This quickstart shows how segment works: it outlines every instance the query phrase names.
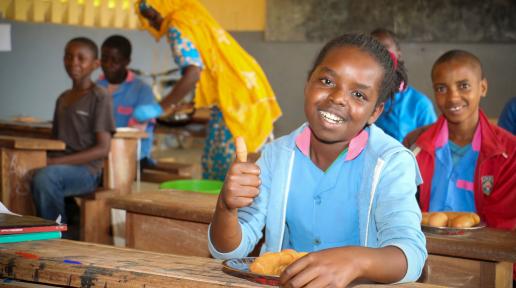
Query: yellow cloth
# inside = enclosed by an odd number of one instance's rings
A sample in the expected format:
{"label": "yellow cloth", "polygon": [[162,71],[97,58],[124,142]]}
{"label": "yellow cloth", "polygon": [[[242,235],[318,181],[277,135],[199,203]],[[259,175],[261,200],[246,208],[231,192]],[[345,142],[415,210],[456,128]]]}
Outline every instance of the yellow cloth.
{"label": "yellow cloth", "polygon": [[264,73],[258,63],[216,22],[205,8],[195,0],[146,0],[146,3],[160,13],[164,19],[160,32],[149,25],[147,20],[140,15],[137,1],[135,10],[139,16],[142,26],[147,30],[158,40],[167,33],[169,26],[177,28],[184,36],[194,44],[199,51],[204,65],[195,93],[195,101],[196,107],[202,107],[217,105],[222,112],[225,121],[234,138],[241,135],[245,140],[249,151],[256,152],[264,143],[273,130],[273,123],[282,113],[271,87]]}

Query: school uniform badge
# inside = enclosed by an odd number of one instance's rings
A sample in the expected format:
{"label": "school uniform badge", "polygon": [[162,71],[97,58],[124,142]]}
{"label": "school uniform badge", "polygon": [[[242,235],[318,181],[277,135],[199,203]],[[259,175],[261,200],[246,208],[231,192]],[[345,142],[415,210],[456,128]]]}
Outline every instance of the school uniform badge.
{"label": "school uniform badge", "polygon": [[487,196],[488,196],[491,194],[494,184],[494,177],[490,175],[488,176],[483,176],[481,177],[482,189],[483,193]]}

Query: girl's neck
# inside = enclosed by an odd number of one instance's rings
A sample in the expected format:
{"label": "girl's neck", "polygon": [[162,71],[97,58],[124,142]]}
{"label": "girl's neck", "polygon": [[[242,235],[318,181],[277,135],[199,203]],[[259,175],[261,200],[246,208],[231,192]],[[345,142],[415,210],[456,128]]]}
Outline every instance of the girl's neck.
{"label": "girl's neck", "polygon": [[464,146],[469,144],[472,142],[479,120],[479,113],[474,114],[468,121],[464,121],[459,123],[454,123],[448,122],[449,138],[451,141],[460,146]]}
{"label": "girl's neck", "polygon": [[313,134],[312,134],[310,142],[310,158],[314,164],[318,167],[323,171],[326,171],[331,165],[338,157],[342,151],[348,147],[349,142],[326,143],[322,142],[315,138]]}

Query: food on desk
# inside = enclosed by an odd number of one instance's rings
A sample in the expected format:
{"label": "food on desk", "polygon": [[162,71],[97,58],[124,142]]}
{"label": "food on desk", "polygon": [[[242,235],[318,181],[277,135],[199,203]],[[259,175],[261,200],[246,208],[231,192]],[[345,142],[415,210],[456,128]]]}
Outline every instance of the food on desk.
{"label": "food on desk", "polygon": [[306,252],[297,252],[291,249],[287,249],[277,253],[266,253],[259,257],[251,264],[249,268],[251,272],[264,275],[272,275],[279,276],[283,271],[286,267],[298,259],[306,255]]}
{"label": "food on desk", "polygon": [[21,117],[16,117],[12,120],[16,122],[27,123],[37,123],[42,121],[37,118],[29,116],[19,116]]}
{"label": "food on desk", "polygon": [[476,213],[468,212],[423,212],[422,225],[434,227],[440,227],[463,228],[469,228],[474,226],[480,223],[480,217]]}

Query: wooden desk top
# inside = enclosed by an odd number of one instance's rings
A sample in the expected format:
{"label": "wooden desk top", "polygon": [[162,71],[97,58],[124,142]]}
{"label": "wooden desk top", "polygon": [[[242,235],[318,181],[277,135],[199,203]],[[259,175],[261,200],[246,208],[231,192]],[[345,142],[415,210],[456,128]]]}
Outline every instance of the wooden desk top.
{"label": "wooden desk top", "polygon": [[34,150],[64,150],[66,146],[64,142],[59,140],[36,138],[9,136],[0,135],[0,147],[5,148],[17,149]]}
{"label": "wooden desk top", "polygon": [[[0,244],[0,276],[14,279],[56,285],[62,285],[72,287],[158,287],[193,287],[197,288],[212,287],[270,287],[228,275],[222,271],[221,261],[216,259],[196,257],[189,257],[134,250],[96,244],[58,239],[54,240],[23,242],[6,244]],[[409,283],[394,286],[401,288],[424,288],[439,287],[433,285],[417,283]],[[391,287],[388,285],[381,285],[363,284],[356,287]]]}
{"label": "wooden desk top", "polygon": [[[23,137],[41,138],[48,139],[52,138],[52,122],[34,122],[36,123],[22,122],[0,120],[0,135],[5,135]],[[132,129],[128,129],[125,127],[121,127],[123,128],[118,128],[116,132],[113,136],[113,138],[147,138],[147,133],[143,131],[135,131]]]}
{"label": "wooden desk top", "polygon": [[161,191],[142,192],[119,196],[108,199],[108,203],[111,207],[125,210],[131,212],[176,219],[185,220],[209,224],[213,215],[218,196],[209,194],[182,191],[168,190],[159,190]]}
{"label": "wooden desk top", "polygon": [[427,249],[430,254],[434,254],[466,258],[479,260],[516,262],[516,232],[487,228],[477,230],[465,235],[457,236],[441,235],[425,233],[427,241]]}

